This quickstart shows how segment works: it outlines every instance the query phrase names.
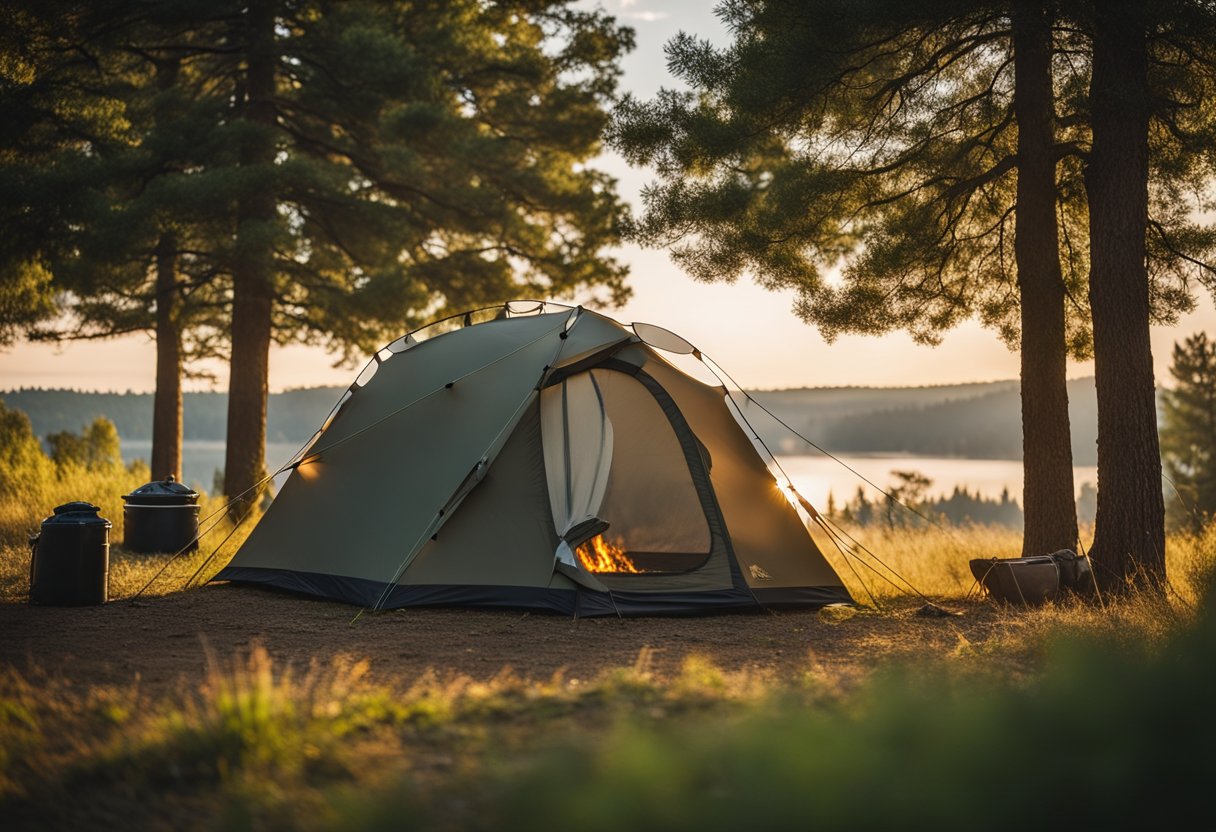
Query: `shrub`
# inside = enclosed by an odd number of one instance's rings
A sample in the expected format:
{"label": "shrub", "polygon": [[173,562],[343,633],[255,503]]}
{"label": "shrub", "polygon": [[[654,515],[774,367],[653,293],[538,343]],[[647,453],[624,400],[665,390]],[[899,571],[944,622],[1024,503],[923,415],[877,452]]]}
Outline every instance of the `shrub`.
{"label": "shrub", "polygon": [[119,439],[113,423],[103,418],[97,419],[79,434],[62,432],[49,438],[53,456],[45,454],[24,413],[7,407],[0,400],[0,545],[23,547],[28,534],[36,531],[41,521],[55,506],[76,500],[82,500],[100,506],[102,516],[115,523],[114,537],[121,539],[122,495],[146,482],[150,475],[145,463],[136,462],[124,467],[121,461]]}

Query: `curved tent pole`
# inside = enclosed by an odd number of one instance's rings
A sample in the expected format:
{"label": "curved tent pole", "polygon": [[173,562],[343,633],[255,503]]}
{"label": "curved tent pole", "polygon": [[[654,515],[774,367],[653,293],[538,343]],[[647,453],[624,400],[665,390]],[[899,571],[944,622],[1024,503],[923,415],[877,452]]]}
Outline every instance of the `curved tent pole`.
{"label": "curved tent pole", "polygon": [[350,435],[307,455],[288,466],[293,468],[322,455],[346,442],[380,426],[385,422],[424,400],[449,388],[454,384],[481,372],[551,336],[556,329],[544,333],[536,338],[460,376],[429,392],[418,397],[371,424]]}

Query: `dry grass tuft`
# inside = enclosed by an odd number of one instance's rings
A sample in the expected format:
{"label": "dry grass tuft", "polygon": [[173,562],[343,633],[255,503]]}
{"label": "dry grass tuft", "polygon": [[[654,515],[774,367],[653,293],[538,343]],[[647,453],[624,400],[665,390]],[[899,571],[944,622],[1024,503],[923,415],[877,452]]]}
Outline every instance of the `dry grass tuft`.
{"label": "dry grass tuft", "polygon": [[[895,529],[871,526],[862,528],[846,528],[848,546],[844,554],[823,534],[815,534],[817,543],[857,600],[866,604],[872,596],[880,601],[907,596],[912,589],[932,598],[966,597],[980,591],[967,565],[972,558],[1016,557],[1021,554],[1021,532],[998,526],[962,526]],[[1166,557],[1172,603],[1192,610],[1202,597],[1216,568],[1216,528],[1214,524],[1201,533],[1175,532],[1167,538]],[[1082,536],[1092,538],[1092,529]]]}
{"label": "dry grass tuft", "polygon": [[[223,659],[207,649],[207,673],[198,688],[151,700],[134,684],[127,687],[80,686],[37,669],[24,674],[7,667],[0,676],[0,806],[36,807],[61,789],[101,793],[119,782],[127,793],[151,798],[160,792],[217,788],[238,802],[258,801],[257,812],[277,812],[302,794],[307,807],[315,784],[376,780],[382,766],[394,772],[473,765],[501,743],[528,747],[560,725],[575,733],[606,729],[622,719],[651,721],[712,711],[735,712],[772,695],[780,686],[753,674],[725,672],[700,656],[687,659],[678,678],[662,684],[649,673],[645,649],[632,668],[607,670],[587,683],[558,674],[548,681],[528,682],[506,669],[487,681],[460,675],[443,681],[430,671],[402,688],[372,681],[369,661],[340,656],[325,664],[313,661],[304,673],[276,661],[258,644],[247,652]],[[462,763],[453,754],[469,755]]]}
{"label": "dry grass tuft", "polygon": [[959,597],[971,592],[975,582],[967,566],[971,558],[1012,557],[1020,555],[1021,533],[1003,526],[957,526],[944,528],[895,528],[869,526],[844,528],[845,538],[841,541],[844,552],[823,534],[815,534],[816,542],[857,600],[867,602],[872,597],[880,601],[905,596],[912,589],[931,597]]}

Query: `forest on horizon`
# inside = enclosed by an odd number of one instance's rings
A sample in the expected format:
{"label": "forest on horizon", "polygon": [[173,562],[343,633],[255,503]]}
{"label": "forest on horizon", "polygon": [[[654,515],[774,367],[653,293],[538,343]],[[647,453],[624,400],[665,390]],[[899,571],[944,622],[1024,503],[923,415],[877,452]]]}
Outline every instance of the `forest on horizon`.
{"label": "forest on horizon", "polygon": [[[755,397],[808,438],[832,452],[950,456],[981,459],[1021,459],[1022,443],[1016,380],[956,385],[890,388],[870,387],[803,388],[752,392]],[[62,430],[76,431],[101,415],[112,420],[124,439],[148,439],[152,433],[152,393],[87,392],[58,389],[21,389],[0,392],[0,399],[30,416],[35,434],[41,437]],[[267,440],[271,442],[303,442],[314,432],[344,390],[340,387],[325,386],[287,390],[269,395]],[[1093,465],[1096,461],[1096,406],[1092,377],[1069,381],[1070,416],[1075,465]],[[194,392],[184,394],[184,440],[222,440],[225,435],[227,396],[224,392]],[[793,455],[809,450],[805,444],[756,409],[749,407],[748,416],[774,450]]]}

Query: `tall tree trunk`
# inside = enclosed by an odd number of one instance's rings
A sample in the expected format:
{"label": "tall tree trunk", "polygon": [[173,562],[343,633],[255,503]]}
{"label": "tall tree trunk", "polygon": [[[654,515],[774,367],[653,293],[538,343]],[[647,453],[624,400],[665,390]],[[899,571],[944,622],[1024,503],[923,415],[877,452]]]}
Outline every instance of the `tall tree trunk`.
{"label": "tall tree trunk", "polygon": [[[177,234],[165,229],[159,236],[155,252],[156,296],[156,387],[154,396],[151,474],[153,478],[181,477],[183,414],[180,300],[177,271],[178,255]],[[156,125],[162,129],[174,116],[165,94],[174,88],[180,68],[180,58],[169,58],[156,62],[156,86],[161,94],[155,112]]]}
{"label": "tall tree trunk", "polygon": [[1149,289],[1145,255],[1148,189],[1148,144],[1149,98],[1144,0],[1113,0],[1096,4],[1091,85],[1092,148],[1085,176],[1090,215],[1091,263],[1090,286],[1098,412],[1098,494],[1093,560],[1098,581],[1108,590],[1121,591],[1133,586],[1159,586],[1165,577],[1164,544],[1164,510],[1149,321]]}
{"label": "tall tree trunk", "polygon": [[156,249],[156,387],[154,397],[151,473],[155,480],[171,476],[181,478],[183,410],[182,383],[181,338],[178,310],[177,260],[178,250],[176,234],[171,231],[161,232]]}
{"label": "tall tree trunk", "polygon": [[1025,515],[1023,555],[1036,555],[1076,547],[1078,535],[1073,486],[1073,467],[1066,378],[1065,291],[1059,259],[1054,146],[1054,95],[1052,81],[1052,19],[1042,0],[1016,0],[1013,11],[1013,40],[1015,64],[1014,108],[1018,126],[1018,166],[1015,251],[1021,306],[1021,390],[1024,478],[1023,503]]}
{"label": "tall tree trunk", "polygon": [[[265,184],[249,190],[239,199],[233,273],[232,340],[225,463],[225,493],[232,501],[229,514],[236,519],[243,515],[245,505],[257,499],[259,491],[255,487],[265,474],[264,462],[268,384],[268,357],[272,328],[274,263],[273,256],[273,234],[276,221],[276,201],[273,189]],[[247,14],[248,38],[247,46],[246,93],[243,116],[252,128],[240,149],[240,165],[245,168],[246,182],[272,170],[275,158],[275,9],[273,0],[251,0]]]}

